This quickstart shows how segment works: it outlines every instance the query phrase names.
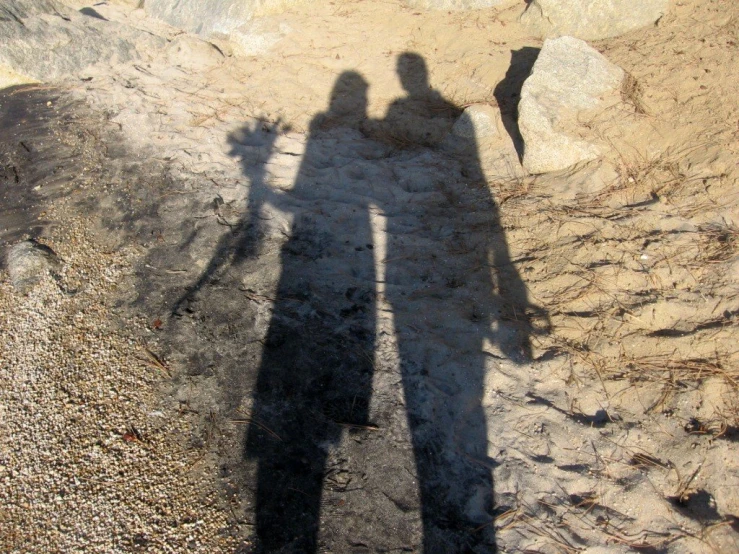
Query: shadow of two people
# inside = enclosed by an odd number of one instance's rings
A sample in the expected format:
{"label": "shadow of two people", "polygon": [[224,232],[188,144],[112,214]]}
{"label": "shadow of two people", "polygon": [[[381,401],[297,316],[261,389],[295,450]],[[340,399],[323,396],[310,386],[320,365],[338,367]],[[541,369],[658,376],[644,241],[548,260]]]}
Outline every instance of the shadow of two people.
{"label": "shadow of two people", "polygon": [[[370,194],[352,196],[351,218],[342,234],[353,237],[327,255],[315,247],[319,219],[332,217],[326,205],[304,213],[296,206],[291,229],[281,251],[281,272],[253,395],[253,407],[243,455],[257,462],[256,531],[261,552],[316,552],[329,444],[339,444],[345,428],[371,428],[370,411],[376,342],[378,262],[373,248],[372,207],[382,202]],[[480,512],[489,523],[493,513],[492,463],[487,456],[487,425],[482,403],[486,363],[483,342],[496,341],[505,355],[517,362],[531,361],[527,290],[511,259],[499,221],[498,208],[485,183],[474,137],[454,137],[454,148],[443,155],[454,157],[461,167],[460,178],[474,188],[478,243],[464,258],[470,267],[483,268],[483,285],[476,294],[471,337],[472,352],[464,358],[467,394],[464,410],[463,446],[456,449],[447,424],[429,410],[428,368],[418,356],[418,343],[435,339],[408,335],[420,317],[400,284],[410,272],[408,246],[402,239],[407,225],[397,205],[379,206],[387,212],[385,272],[385,298],[393,314],[399,363],[418,484],[424,552],[495,551],[492,525],[481,525]],[[369,84],[358,72],[344,71],[334,84],[327,111],[314,116],[294,187],[284,194],[272,190],[267,183],[264,165],[244,162],[243,171],[250,181],[249,204],[245,215],[234,231],[223,236],[209,265],[183,299],[202,288],[226,265],[237,265],[259,254],[261,208],[268,201],[288,210],[303,200],[315,203],[320,187],[338,187],[342,184],[316,180],[315,168],[334,164],[322,141],[334,130],[354,132],[354,139],[392,144],[387,160],[392,163],[393,152],[438,147],[463,111],[430,87],[424,58],[414,53],[404,53],[398,59],[398,75],[407,95],[391,104],[384,120],[371,120],[367,114]],[[280,131],[279,124],[247,130],[230,139],[236,155],[246,136],[257,131],[270,151]],[[497,337],[490,329],[503,318],[518,322],[515,339]],[[450,500],[452,488],[460,497],[476,497],[477,517]],[[437,314],[454,314],[454,295],[438,299]],[[447,223],[461,234],[467,232],[455,218],[460,206],[450,206]],[[337,258],[347,276],[343,282],[336,277]],[[339,295],[352,304],[349,310],[331,299]],[[416,218],[424,219],[422,204],[412,206]]]}

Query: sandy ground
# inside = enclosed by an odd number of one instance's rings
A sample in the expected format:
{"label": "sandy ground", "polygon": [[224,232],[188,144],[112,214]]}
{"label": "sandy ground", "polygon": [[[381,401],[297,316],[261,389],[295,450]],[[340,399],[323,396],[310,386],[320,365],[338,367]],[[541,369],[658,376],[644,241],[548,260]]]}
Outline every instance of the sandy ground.
{"label": "sandy ground", "polygon": [[566,172],[534,177],[521,170],[514,139],[506,133],[473,141],[447,136],[462,107],[477,103],[498,106],[506,117],[514,113],[518,91],[541,45],[516,22],[522,6],[456,13],[410,11],[393,2],[316,2],[259,21],[265,32],[282,37],[261,55],[242,59],[146,18],[143,11],[115,5],[96,5],[97,12],[167,37],[169,48],[133,65],[95,68],[51,87],[3,91],[3,126],[17,122],[13,101],[29,107],[4,142],[3,194],[13,219],[1,238],[9,244],[28,232],[60,253],[65,270],[22,297],[4,279],[0,289],[1,353],[0,544],[5,551],[391,552],[733,552],[738,549],[739,483],[736,326],[739,219],[737,191],[739,7],[726,0],[676,2],[658,25],[592,45],[635,78],[624,105],[592,122],[614,146],[602,159]]}

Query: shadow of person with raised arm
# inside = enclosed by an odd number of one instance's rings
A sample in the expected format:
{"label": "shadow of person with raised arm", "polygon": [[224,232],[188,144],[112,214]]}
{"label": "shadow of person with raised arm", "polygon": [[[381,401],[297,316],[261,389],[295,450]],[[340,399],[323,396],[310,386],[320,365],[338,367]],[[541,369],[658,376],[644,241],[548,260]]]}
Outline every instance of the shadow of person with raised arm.
{"label": "shadow of person with raised arm", "polygon": [[[488,456],[488,429],[483,407],[484,379],[492,357],[485,351],[492,342],[501,354],[516,363],[532,361],[530,306],[525,286],[510,257],[505,235],[499,221],[498,207],[486,183],[480,163],[473,125],[463,116],[450,135],[450,130],[461,111],[430,88],[424,59],[415,53],[401,54],[397,66],[399,78],[409,96],[393,102],[384,120],[373,124],[386,135],[405,138],[406,152],[420,146],[434,146],[438,156],[445,158],[444,175],[436,185],[437,203],[408,202],[403,210],[393,205],[383,206],[387,217],[386,297],[392,308],[421,503],[424,553],[491,552],[496,549],[492,522],[495,513],[492,469],[496,462]],[[420,238],[417,229],[409,233],[408,217],[429,222]],[[449,171],[456,171],[456,176],[448,179]],[[413,133],[407,132],[411,121]]]}
{"label": "shadow of person with raised arm", "polygon": [[[261,552],[315,553],[328,449],[340,441],[343,429],[367,426],[372,379],[375,321],[375,270],[368,206],[342,190],[345,185],[337,169],[337,140],[344,152],[362,135],[355,129],[366,116],[368,84],[357,72],[343,72],[335,83],[327,112],[317,115],[311,123],[306,148],[294,186],[283,194],[261,190],[252,193],[295,215],[287,239],[281,247],[281,270],[257,378],[244,451],[245,459],[256,460],[256,532]],[[331,230],[341,228],[341,236],[353,236],[353,241],[339,241]],[[333,140],[323,140],[328,132]]]}
{"label": "shadow of person with raised arm", "polygon": [[[195,300],[198,293],[219,277],[222,272],[233,266],[238,266],[247,260],[255,258],[259,253],[263,233],[261,212],[266,202],[276,199],[274,192],[265,183],[266,169],[265,163],[274,152],[275,142],[280,132],[290,130],[278,121],[271,124],[259,123],[253,128],[242,129],[239,135],[241,145],[247,144],[256,148],[259,160],[255,164],[253,159],[243,163],[243,172],[249,181],[249,192],[245,214],[234,226],[227,223],[220,212],[224,201],[219,197],[215,199],[212,207],[216,216],[226,224],[230,230],[222,235],[217,244],[208,264],[199,277],[173,305],[170,313],[181,316],[181,310],[188,310],[191,302]],[[233,146],[235,142],[233,134],[228,140]]]}

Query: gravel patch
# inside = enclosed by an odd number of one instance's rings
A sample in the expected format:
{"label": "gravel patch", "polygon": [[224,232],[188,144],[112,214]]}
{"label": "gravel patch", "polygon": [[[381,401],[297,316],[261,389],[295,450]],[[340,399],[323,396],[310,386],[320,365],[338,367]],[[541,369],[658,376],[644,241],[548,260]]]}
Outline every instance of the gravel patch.
{"label": "gravel patch", "polygon": [[55,279],[47,275],[24,297],[11,286],[6,273],[0,281],[0,414],[0,502],[4,507],[0,514],[0,551],[7,552],[233,552],[237,546],[213,478],[202,469],[198,453],[181,447],[191,430],[186,419],[157,394],[166,370],[146,360],[144,347],[118,334],[108,301],[137,253],[131,249],[111,254],[98,252],[86,230],[90,224],[78,219],[67,223],[63,233],[49,244],[65,262]]}

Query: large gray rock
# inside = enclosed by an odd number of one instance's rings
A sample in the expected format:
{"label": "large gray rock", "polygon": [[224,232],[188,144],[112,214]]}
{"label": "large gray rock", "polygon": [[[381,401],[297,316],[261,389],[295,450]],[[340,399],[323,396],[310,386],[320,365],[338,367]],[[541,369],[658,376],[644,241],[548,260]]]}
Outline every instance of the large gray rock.
{"label": "large gray rock", "polygon": [[480,9],[500,6],[506,4],[511,4],[513,0],[404,0],[406,5],[413,8],[420,9],[439,10],[458,11],[474,9]]}
{"label": "large gray rock", "polygon": [[531,0],[520,20],[533,32],[543,38],[567,35],[587,40],[595,40],[617,36],[654,23],[667,13],[669,0]]}
{"label": "large gray rock", "polygon": [[308,0],[146,0],[144,7],[148,14],[173,26],[209,39],[231,40],[235,52],[244,55],[256,55],[268,49],[291,30],[284,25],[254,21],[254,18],[278,14],[289,6]]}
{"label": "large gray rock", "polygon": [[591,128],[581,123],[604,109],[621,101],[620,91],[625,75],[624,71],[604,58],[600,53],[581,40],[569,36],[546,40],[530,75],[523,84],[519,106],[518,124],[524,143],[523,166],[531,173],[543,173],[567,168],[577,163],[594,159],[603,153]]}
{"label": "large gray rock", "polygon": [[12,286],[21,293],[25,294],[49,272],[58,269],[61,263],[53,250],[47,246],[32,240],[26,240],[15,245],[7,252],[6,265]]}
{"label": "large gray rock", "polygon": [[260,3],[256,0],[149,0],[144,3],[144,8],[148,15],[161,20],[175,27],[206,37],[216,34],[224,36],[228,35],[253,17],[255,4]]}
{"label": "large gray rock", "polygon": [[[141,8],[144,4],[144,0],[105,0],[104,4],[113,5],[117,5],[132,9]],[[60,0],[65,4],[77,10],[103,3],[99,0]]]}
{"label": "large gray rock", "polygon": [[66,6],[57,0],[5,0],[0,7],[0,22],[11,21],[16,21],[40,14],[53,14],[57,13],[62,14],[67,11]]}
{"label": "large gray rock", "polygon": [[[118,63],[138,59],[140,51],[164,47],[164,40],[127,26],[82,14],[55,0],[3,0],[0,10],[0,77],[5,73],[13,73],[23,75],[39,81],[47,81],[78,74],[82,70],[97,63]],[[0,79],[0,87],[9,85]]]}

